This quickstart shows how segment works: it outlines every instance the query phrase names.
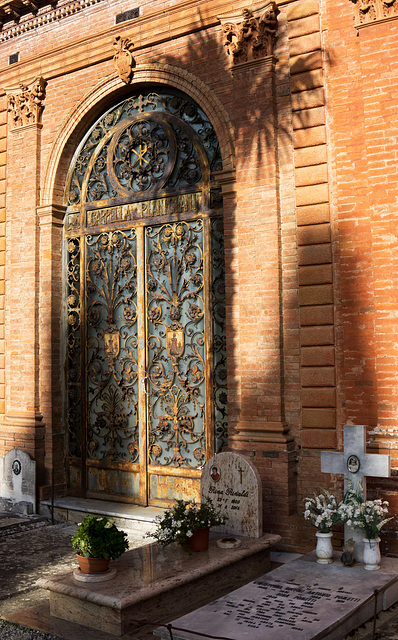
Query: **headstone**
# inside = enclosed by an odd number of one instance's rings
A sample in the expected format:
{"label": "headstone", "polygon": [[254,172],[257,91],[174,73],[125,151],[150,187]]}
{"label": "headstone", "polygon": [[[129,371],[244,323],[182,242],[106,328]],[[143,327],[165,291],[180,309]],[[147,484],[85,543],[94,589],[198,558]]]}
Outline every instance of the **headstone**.
{"label": "headstone", "polygon": [[210,498],[214,504],[228,519],[225,525],[214,530],[224,533],[256,538],[262,537],[262,494],[260,477],[257,470],[248,458],[234,452],[223,452],[217,454],[207,461],[202,470],[201,485],[201,499]]}
{"label": "headstone", "polygon": [[[372,454],[366,454],[366,427],[362,425],[344,425],[344,452],[321,452],[321,471],[325,473],[344,474],[344,493],[351,486],[352,490],[360,493],[366,501],[366,477],[389,477],[391,473],[390,455]],[[363,553],[363,531],[345,526],[345,543],[349,538],[353,538],[355,543],[354,552],[355,557],[358,561],[362,561]]]}
{"label": "headstone", "polygon": [[0,459],[0,510],[17,513],[28,514],[36,513],[36,500],[35,463],[26,452],[20,449],[13,449]]}

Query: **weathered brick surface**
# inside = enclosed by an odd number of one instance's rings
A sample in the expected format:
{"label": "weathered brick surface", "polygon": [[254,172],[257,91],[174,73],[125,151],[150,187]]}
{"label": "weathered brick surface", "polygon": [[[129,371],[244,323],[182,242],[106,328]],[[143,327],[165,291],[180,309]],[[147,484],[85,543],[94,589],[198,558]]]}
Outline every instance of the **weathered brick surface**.
{"label": "weathered brick surface", "polygon": [[[321,485],[341,489],[339,478],[320,475],[319,450],[342,447],[342,427],[347,421],[379,427],[384,433],[372,443],[376,450],[388,450],[398,467],[397,436],[390,435],[398,414],[396,324],[398,283],[396,106],[398,78],[398,21],[383,23],[356,31],[353,25],[353,4],[346,0],[294,0],[280,5],[275,61],[232,70],[218,16],[244,10],[246,0],[166,1],[145,0],[141,5],[140,18],[116,27],[115,14],[131,8],[129,0],[99,3],[1,42],[4,62],[18,49],[21,62],[1,68],[1,88],[13,89],[42,73],[48,83],[42,130],[9,131],[5,93],[0,96],[0,412],[7,418],[0,430],[0,455],[17,444],[33,453],[39,462],[41,484],[49,484],[53,464],[57,489],[65,492],[62,387],[62,206],[66,172],[77,145],[97,117],[130,89],[111,83],[114,35],[130,37],[135,44],[136,73],[132,86],[171,84],[198,100],[214,124],[224,156],[224,165],[235,179],[224,186],[224,210],[229,411],[231,447],[243,450],[252,457],[262,477],[266,528],[283,535],[283,547],[305,550],[313,546],[313,532],[301,517],[302,499]],[[371,486],[375,494],[395,493],[394,479]],[[240,423],[255,425],[245,441],[233,438]]]}

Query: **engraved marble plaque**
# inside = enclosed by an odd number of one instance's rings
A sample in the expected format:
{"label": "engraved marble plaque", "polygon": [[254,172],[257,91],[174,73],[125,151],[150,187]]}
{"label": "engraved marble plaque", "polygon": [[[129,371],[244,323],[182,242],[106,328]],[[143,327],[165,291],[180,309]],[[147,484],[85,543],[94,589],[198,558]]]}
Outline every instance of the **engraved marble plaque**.
{"label": "engraved marble plaque", "polygon": [[36,512],[36,502],[35,463],[26,452],[20,449],[13,449],[0,459],[0,509],[4,511],[29,514]]}
{"label": "engraved marble plaque", "polygon": [[219,532],[257,538],[262,536],[262,500],[261,481],[257,470],[248,458],[234,452],[223,452],[212,457],[203,467],[201,481],[201,496],[202,500],[207,497],[211,499],[214,505],[220,509],[222,513],[228,516],[225,526],[216,528]]}
{"label": "engraved marble plaque", "polygon": [[[194,640],[202,634],[232,640],[312,640],[342,638],[373,615],[375,606],[373,597],[374,589],[381,589],[390,585],[395,573],[375,572],[364,580],[362,569],[348,569],[339,563],[325,566],[317,565],[315,555],[312,560],[295,560],[196,610],[171,622],[174,640]],[[166,628],[157,628],[153,635],[163,638],[169,638]],[[381,596],[378,600],[378,611],[382,606]]]}

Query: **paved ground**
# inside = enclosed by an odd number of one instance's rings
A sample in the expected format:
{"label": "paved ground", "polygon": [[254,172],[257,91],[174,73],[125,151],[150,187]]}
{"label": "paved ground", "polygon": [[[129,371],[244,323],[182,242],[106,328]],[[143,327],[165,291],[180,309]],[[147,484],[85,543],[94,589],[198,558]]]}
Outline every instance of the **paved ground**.
{"label": "paved ground", "polygon": [[[72,570],[76,564],[70,540],[76,527],[63,524],[50,525],[47,521],[40,521],[27,517],[13,517],[0,513],[0,616],[45,603],[48,599],[47,591],[39,589],[34,585],[39,577]],[[398,604],[386,612],[382,613],[376,622],[376,631],[373,635],[373,622],[369,623],[346,638],[350,640],[398,640]],[[46,634],[10,624],[0,620],[0,640],[63,640],[62,627],[57,627],[58,631],[56,635]],[[148,628],[128,637],[144,640],[153,640],[152,629]],[[84,638],[101,640],[103,634],[87,632]],[[130,546],[138,546],[144,542],[142,538],[130,537]],[[104,638],[111,638],[105,633]]]}

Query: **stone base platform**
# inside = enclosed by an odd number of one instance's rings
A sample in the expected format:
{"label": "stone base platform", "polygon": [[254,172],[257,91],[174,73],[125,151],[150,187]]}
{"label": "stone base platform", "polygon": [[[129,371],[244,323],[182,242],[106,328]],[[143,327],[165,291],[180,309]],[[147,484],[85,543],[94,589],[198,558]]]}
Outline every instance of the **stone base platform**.
{"label": "stone base platform", "polygon": [[[339,554],[335,553],[335,562],[327,565],[317,564],[314,552],[275,569],[271,572],[184,616],[172,621],[169,626],[174,640],[197,640],[201,637],[227,638],[231,640],[274,640],[279,637],[285,640],[342,640],[378,613],[389,608],[398,601],[398,560],[394,558],[382,558],[381,571],[366,571],[362,563],[349,567],[342,566]],[[169,630],[164,625],[154,631],[154,635],[165,640],[171,637]]]}
{"label": "stone base platform", "polygon": [[234,550],[217,547],[217,539],[223,538],[222,534],[211,534],[209,551],[191,554],[174,545],[164,548],[156,544],[147,545],[127,552],[111,565],[118,571],[115,579],[102,583],[87,583],[75,581],[72,572],[40,579],[37,585],[50,591],[50,616],[116,636],[121,636],[144,626],[192,610],[213,599],[221,596],[270,570],[270,548],[280,542],[280,536],[267,534],[258,539],[243,538],[240,546]]}
{"label": "stone base platform", "polygon": [[[142,535],[149,531],[156,529],[156,524],[155,520],[157,516],[163,516],[165,509],[154,507],[145,507],[137,505],[85,498],[78,498],[70,497],[55,498],[53,506],[53,514],[55,522],[65,522],[69,524],[78,524],[85,516],[89,515],[108,516],[113,518],[117,527],[125,531],[131,532],[137,535]],[[39,505],[39,511],[41,515],[50,518],[52,509],[50,500],[42,500]]]}

